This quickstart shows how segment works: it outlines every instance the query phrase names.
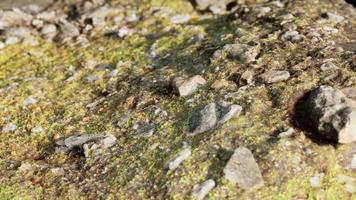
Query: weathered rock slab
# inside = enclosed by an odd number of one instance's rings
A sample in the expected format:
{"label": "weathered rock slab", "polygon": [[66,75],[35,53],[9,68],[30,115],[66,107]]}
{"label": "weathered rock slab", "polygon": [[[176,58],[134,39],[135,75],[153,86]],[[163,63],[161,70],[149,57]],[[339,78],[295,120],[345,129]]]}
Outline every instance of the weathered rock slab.
{"label": "weathered rock slab", "polygon": [[250,150],[244,147],[240,147],[235,150],[224,169],[225,178],[229,180],[234,183],[236,183],[243,189],[256,189],[261,187],[264,185],[264,181],[260,171],[259,167],[254,158]]}
{"label": "weathered rock slab", "polygon": [[172,80],[172,83],[171,83],[174,89],[179,96],[188,96],[194,93],[198,88],[206,83],[205,79],[199,75],[197,75],[187,79],[185,79],[181,77],[177,77]]}

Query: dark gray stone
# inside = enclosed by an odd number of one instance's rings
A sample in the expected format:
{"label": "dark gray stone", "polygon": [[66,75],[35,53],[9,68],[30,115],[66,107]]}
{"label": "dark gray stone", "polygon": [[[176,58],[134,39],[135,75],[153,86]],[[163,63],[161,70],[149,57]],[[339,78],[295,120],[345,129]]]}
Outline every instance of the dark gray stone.
{"label": "dark gray stone", "polygon": [[224,123],[242,111],[242,107],[238,105],[223,103],[225,102],[220,102],[222,103],[211,103],[202,108],[199,109],[193,112],[192,116],[189,118],[187,135],[193,136],[204,132],[209,131]]}
{"label": "dark gray stone", "polygon": [[341,143],[350,143],[356,141],[356,102],[349,98],[342,92],[329,86],[321,86],[311,91],[304,103],[305,115],[308,119],[310,123],[318,132],[321,137]]}

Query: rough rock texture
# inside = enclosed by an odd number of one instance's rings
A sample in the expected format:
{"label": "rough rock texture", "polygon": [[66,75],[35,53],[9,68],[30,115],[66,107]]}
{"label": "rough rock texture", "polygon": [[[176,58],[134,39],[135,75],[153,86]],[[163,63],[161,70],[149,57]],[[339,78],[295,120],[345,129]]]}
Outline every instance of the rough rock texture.
{"label": "rough rock texture", "polygon": [[335,141],[341,143],[350,143],[356,141],[356,102],[350,99],[344,94],[340,91],[330,86],[320,86],[309,93],[304,101],[305,117],[310,120],[309,125],[316,129],[320,137]]}
{"label": "rough rock texture", "polygon": [[225,103],[224,102],[220,103],[211,103],[202,108],[195,110],[189,119],[188,126],[187,134],[191,136],[193,136],[213,129],[229,120],[233,117],[238,114],[242,111],[242,107],[238,105],[234,105]]}
{"label": "rough rock texture", "polygon": [[[227,44],[223,47],[222,51],[227,53],[228,57],[230,57],[241,61],[245,63],[249,63],[253,61],[254,61],[260,50],[260,45],[258,44],[248,45],[250,44]],[[215,52],[214,56],[217,57],[218,57],[220,53],[219,51]]]}
{"label": "rough rock texture", "polygon": [[198,88],[198,87],[203,85],[207,83],[206,82],[205,79],[201,76],[199,75],[197,75],[190,78],[186,79],[185,79],[181,77],[176,77],[173,79],[172,80],[172,85],[176,92],[179,96],[187,96],[193,94]]}
{"label": "rough rock texture", "polygon": [[260,170],[250,150],[244,147],[238,147],[234,152],[224,169],[224,174],[226,179],[230,180],[231,182],[236,183],[243,189],[256,189],[262,187],[264,184],[263,178],[261,174]]}
{"label": "rough rock texture", "polygon": [[[355,8],[341,0],[305,0],[301,1],[261,0],[208,1],[201,11],[195,0],[57,0],[47,6],[29,5],[41,1],[11,0],[11,4],[27,1],[13,9],[0,9],[0,199],[143,199],[190,199],[194,186],[212,178],[217,183],[205,198],[212,199],[355,199],[355,183],[338,181],[337,174],[343,174],[356,179],[356,146],[352,144],[341,145],[322,140],[316,126],[311,130],[303,126],[295,126],[290,110],[299,113],[308,109],[295,109],[293,102],[303,102],[303,93],[327,84],[335,88],[356,88],[355,56],[356,32]],[[224,178],[223,170],[234,149],[242,146],[248,147],[253,153],[264,179],[264,186],[256,190],[246,191]],[[191,95],[183,97],[170,85],[172,77],[181,77],[186,80],[196,75],[203,77],[207,83],[198,86]],[[184,141],[191,150],[191,155],[174,170],[164,170],[164,164],[181,151]],[[89,140],[80,137],[74,140],[78,144],[69,151],[63,141],[78,133],[110,133],[114,136]],[[273,70],[290,72],[289,79],[270,84],[261,80],[260,75]],[[240,105],[244,112],[222,125],[225,110],[229,114],[229,105]],[[319,173],[325,173],[319,187],[312,189],[309,179]],[[214,103],[213,109],[206,108],[206,117],[199,114],[207,104],[227,101],[226,106]],[[191,137],[186,134],[190,124],[193,132],[207,132]],[[30,96],[38,101],[23,107],[24,100]],[[355,97],[351,89],[341,90],[351,99]],[[64,148],[68,153],[53,150]],[[62,145],[55,144],[62,137]],[[0,5],[10,0],[0,0]],[[66,28],[63,21],[71,24]]]}

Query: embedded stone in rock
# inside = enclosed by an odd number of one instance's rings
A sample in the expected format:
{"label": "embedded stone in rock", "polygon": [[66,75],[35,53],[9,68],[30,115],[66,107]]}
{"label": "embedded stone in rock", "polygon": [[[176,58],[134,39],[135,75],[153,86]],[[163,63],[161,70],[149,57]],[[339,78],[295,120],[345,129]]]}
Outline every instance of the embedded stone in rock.
{"label": "embedded stone in rock", "polygon": [[256,189],[261,187],[265,184],[259,168],[250,150],[244,147],[240,147],[235,150],[224,169],[225,178],[229,180],[234,183],[236,183],[243,189]]}
{"label": "embedded stone in rock", "polygon": [[[223,51],[227,52],[228,56],[233,57],[231,58],[237,59],[244,62],[245,63],[249,63],[255,60],[260,51],[260,45],[258,44],[253,45],[253,46],[245,44],[227,44],[223,47]],[[214,54],[214,56],[217,56],[215,53]]]}
{"label": "embedded stone in rock", "polygon": [[181,163],[182,162],[187,159],[191,155],[191,151],[190,148],[186,148],[182,150],[166,163],[164,167],[165,169],[172,170],[176,169]]}
{"label": "embedded stone in rock", "polygon": [[242,111],[242,107],[238,105],[232,104],[228,104],[223,102],[221,103],[211,103],[202,108],[195,110],[189,119],[188,125],[188,129],[187,134],[191,136],[193,136],[204,132],[209,131],[215,128],[219,125],[224,123],[230,119],[234,116],[238,114]]}
{"label": "embedded stone in rock", "polygon": [[116,143],[116,137],[112,135],[108,134],[109,135],[99,134],[82,134],[78,135],[74,135],[69,137],[65,139],[58,140],[54,143],[56,143],[56,152],[66,152],[72,150],[76,148],[82,148],[83,145],[90,142],[95,142],[99,143],[102,147],[107,148],[108,148],[115,145]]}
{"label": "embedded stone in rock", "polygon": [[204,78],[199,75],[197,75],[188,79],[184,79],[180,77],[177,77],[172,80],[172,85],[176,92],[180,96],[187,96],[193,94],[198,88],[198,87],[203,85],[207,83],[206,82]]}
{"label": "embedded stone in rock", "polygon": [[356,101],[349,98],[342,92],[329,86],[320,86],[312,91],[304,97],[303,101],[297,104],[296,111],[298,116],[296,120],[300,120],[300,124],[313,128],[318,133],[314,133],[319,137],[341,143],[350,143],[356,141]]}
{"label": "embedded stone in rock", "polygon": [[216,185],[214,180],[212,179],[210,179],[200,184],[195,185],[192,191],[192,196],[193,196],[198,199],[202,199],[208,194],[210,190],[214,188],[215,186]]}
{"label": "embedded stone in rock", "polygon": [[273,70],[266,72],[260,75],[261,78],[264,82],[269,84],[278,82],[288,80],[290,77],[290,73],[288,71],[276,70]]}

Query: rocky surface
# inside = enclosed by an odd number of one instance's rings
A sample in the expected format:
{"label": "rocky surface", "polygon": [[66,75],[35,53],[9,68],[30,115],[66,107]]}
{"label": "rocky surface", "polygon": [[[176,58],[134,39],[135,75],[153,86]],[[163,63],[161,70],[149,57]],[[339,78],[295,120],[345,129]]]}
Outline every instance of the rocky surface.
{"label": "rocky surface", "polygon": [[[353,107],[350,102],[355,101],[356,74],[355,69],[355,8],[344,1],[332,0],[311,1],[217,0],[161,0],[139,1],[92,0],[48,1],[5,0],[0,2],[0,21],[0,199],[135,199],[183,199],[196,198],[219,199],[355,199],[356,146],[353,140]],[[231,180],[225,178],[224,168]]]}

